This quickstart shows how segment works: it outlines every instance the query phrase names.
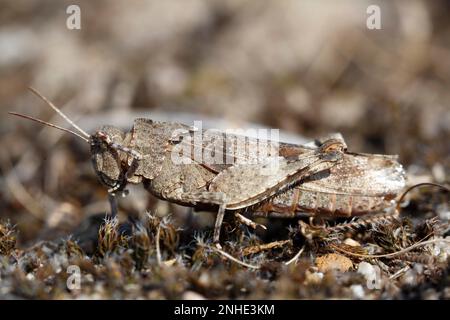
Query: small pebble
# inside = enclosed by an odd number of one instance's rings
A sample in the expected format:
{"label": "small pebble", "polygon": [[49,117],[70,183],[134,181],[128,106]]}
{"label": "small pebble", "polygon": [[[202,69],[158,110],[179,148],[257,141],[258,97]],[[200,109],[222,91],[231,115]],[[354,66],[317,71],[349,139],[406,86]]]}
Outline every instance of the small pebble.
{"label": "small pebble", "polygon": [[350,238],[346,238],[344,241],[344,244],[354,247],[358,247],[361,246],[360,243]]}
{"label": "small pebble", "polygon": [[306,270],[305,277],[306,277],[305,282],[307,284],[317,284],[321,283],[322,280],[324,276],[325,275],[321,272],[312,272],[308,270],[307,272]]}
{"label": "small pebble", "polygon": [[369,263],[365,262],[361,262],[358,266],[357,271],[360,275],[361,274],[366,278],[367,282],[367,287],[370,289],[379,289],[381,284],[381,280],[380,276],[381,276],[380,268]]}
{"label": "small pebble", "polygon": [[187,292],[183,293],[182,298],[184,300],[205,300],[205,297],[202,295],[193,291],[185,291]]}
{"label": "small pebble", "polygon": [[332,270],[337,270],[343,272],[348,271],[351,267],[352,269],[353,265],[352,261],[348,258],[344,256],[339,254],[331,253],[332,254],[328,254],[318,257],[315,261],[316,265],[321,272],[326,272]]}
{"label": "small pebble", "polygon": [[358,284],[358,285],[355,284],[350,287],[351,290],[355,299],[363,299],[365,296],[365,292],[363,286]]}

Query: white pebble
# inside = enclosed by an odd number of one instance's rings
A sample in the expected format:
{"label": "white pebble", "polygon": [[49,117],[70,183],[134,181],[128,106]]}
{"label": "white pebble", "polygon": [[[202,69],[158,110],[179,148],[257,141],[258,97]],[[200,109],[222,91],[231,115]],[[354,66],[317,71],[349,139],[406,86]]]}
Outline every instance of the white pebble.
{"label": "white pebble", "polygon": [[363,286],[358,284],[359,285],[353,285],[349,288],[352,290],[353,295],[355,299],[363,299],[365,296],[365,292]]}

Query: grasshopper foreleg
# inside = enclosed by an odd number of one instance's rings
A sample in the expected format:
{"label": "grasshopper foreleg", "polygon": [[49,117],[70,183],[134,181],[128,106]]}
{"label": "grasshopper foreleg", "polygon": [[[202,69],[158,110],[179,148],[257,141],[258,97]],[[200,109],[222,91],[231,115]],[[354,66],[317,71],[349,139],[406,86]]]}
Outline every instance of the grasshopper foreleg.
{"label": "grasshopper foreleg", "polygon": [[118,212],[118,203],[117,199],[116,194],[109,192],[108,193],[108,199],[110,204],[111,210],[111,217],[116,217]]}

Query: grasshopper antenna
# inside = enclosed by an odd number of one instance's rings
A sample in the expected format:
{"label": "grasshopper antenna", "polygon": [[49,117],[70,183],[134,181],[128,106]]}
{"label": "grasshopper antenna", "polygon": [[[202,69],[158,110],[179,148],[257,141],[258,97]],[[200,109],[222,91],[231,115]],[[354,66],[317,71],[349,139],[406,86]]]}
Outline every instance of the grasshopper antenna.
{"label": "grasshopper antenna", "polygon": [[62,117],[71,125],[81,133],[85,138],[89,138],[90,136],[88,133],[83,130],[78,126],[57,107],[45,97],[32,87],[27,88],[37,96],[41,99],[47,104],[56,112]]}
{"label": "grasshopper antenna", "polygon": [[89,140],[83,136],[71,130],[58,126],[42,120],[29,116],[13,112],[8,112],[9,114],[24,118],[30,120],[37,122],[50,127],[58,129],[76,136],[89,143]]}

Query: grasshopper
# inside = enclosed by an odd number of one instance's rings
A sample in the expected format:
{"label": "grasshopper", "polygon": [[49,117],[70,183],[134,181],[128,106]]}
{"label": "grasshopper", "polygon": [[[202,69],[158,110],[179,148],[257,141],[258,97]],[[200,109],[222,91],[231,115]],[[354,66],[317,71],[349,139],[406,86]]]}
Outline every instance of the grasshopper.
{"label": "grasshopper", "polygon": [[[186,206],[206,205],[216,207],[217,213],[212,241],[219,243],[221,225],[226,211],[233,211],[240,221],[254,228],[258,225],[240,213],[247,212],[257,215],[280,217],[291,217],[299,215],[342,216],[348,217],[380,211],[389,206],[405,184],[404,170],[394,156],[350,153],[343,138],[339,134],[320,139],[311,145],[301,145],[264,141],[270,145],[277,145],[276,150],[270,149],[262,158],[257,154],[248,155],[244,150],[254,150],[262,141],[257,139],[245,137],[245,143],[237,146],[234,142],[243,137],[216,131],[197,131],[191,127],[180,123],[158,122],[142,118],[134,120],[133,128],[128,132],[112,126],[105,125],[91,135],[80,128],[48,100],[35,90],[29,89],[57,112],[79,132],[75,132],[28,116],[11,112],[11,114],[22,117],[71,133],[89,143],[93,167],[100,181],[107,187],[112,203],[112,213],[116,214],[115,195],[124,191],[127,184],[142,184],[147,191],[161,199]],[[194,153],[184,153],[179,151],[196,149],[201,151],[212,150],[215,157],[233,159],[229,162],[207,162],[199,160]],[[194,139],[196,134],[202,135],[200,142]],[[178,156],[179,161],[174,161],[174,155]]]}

